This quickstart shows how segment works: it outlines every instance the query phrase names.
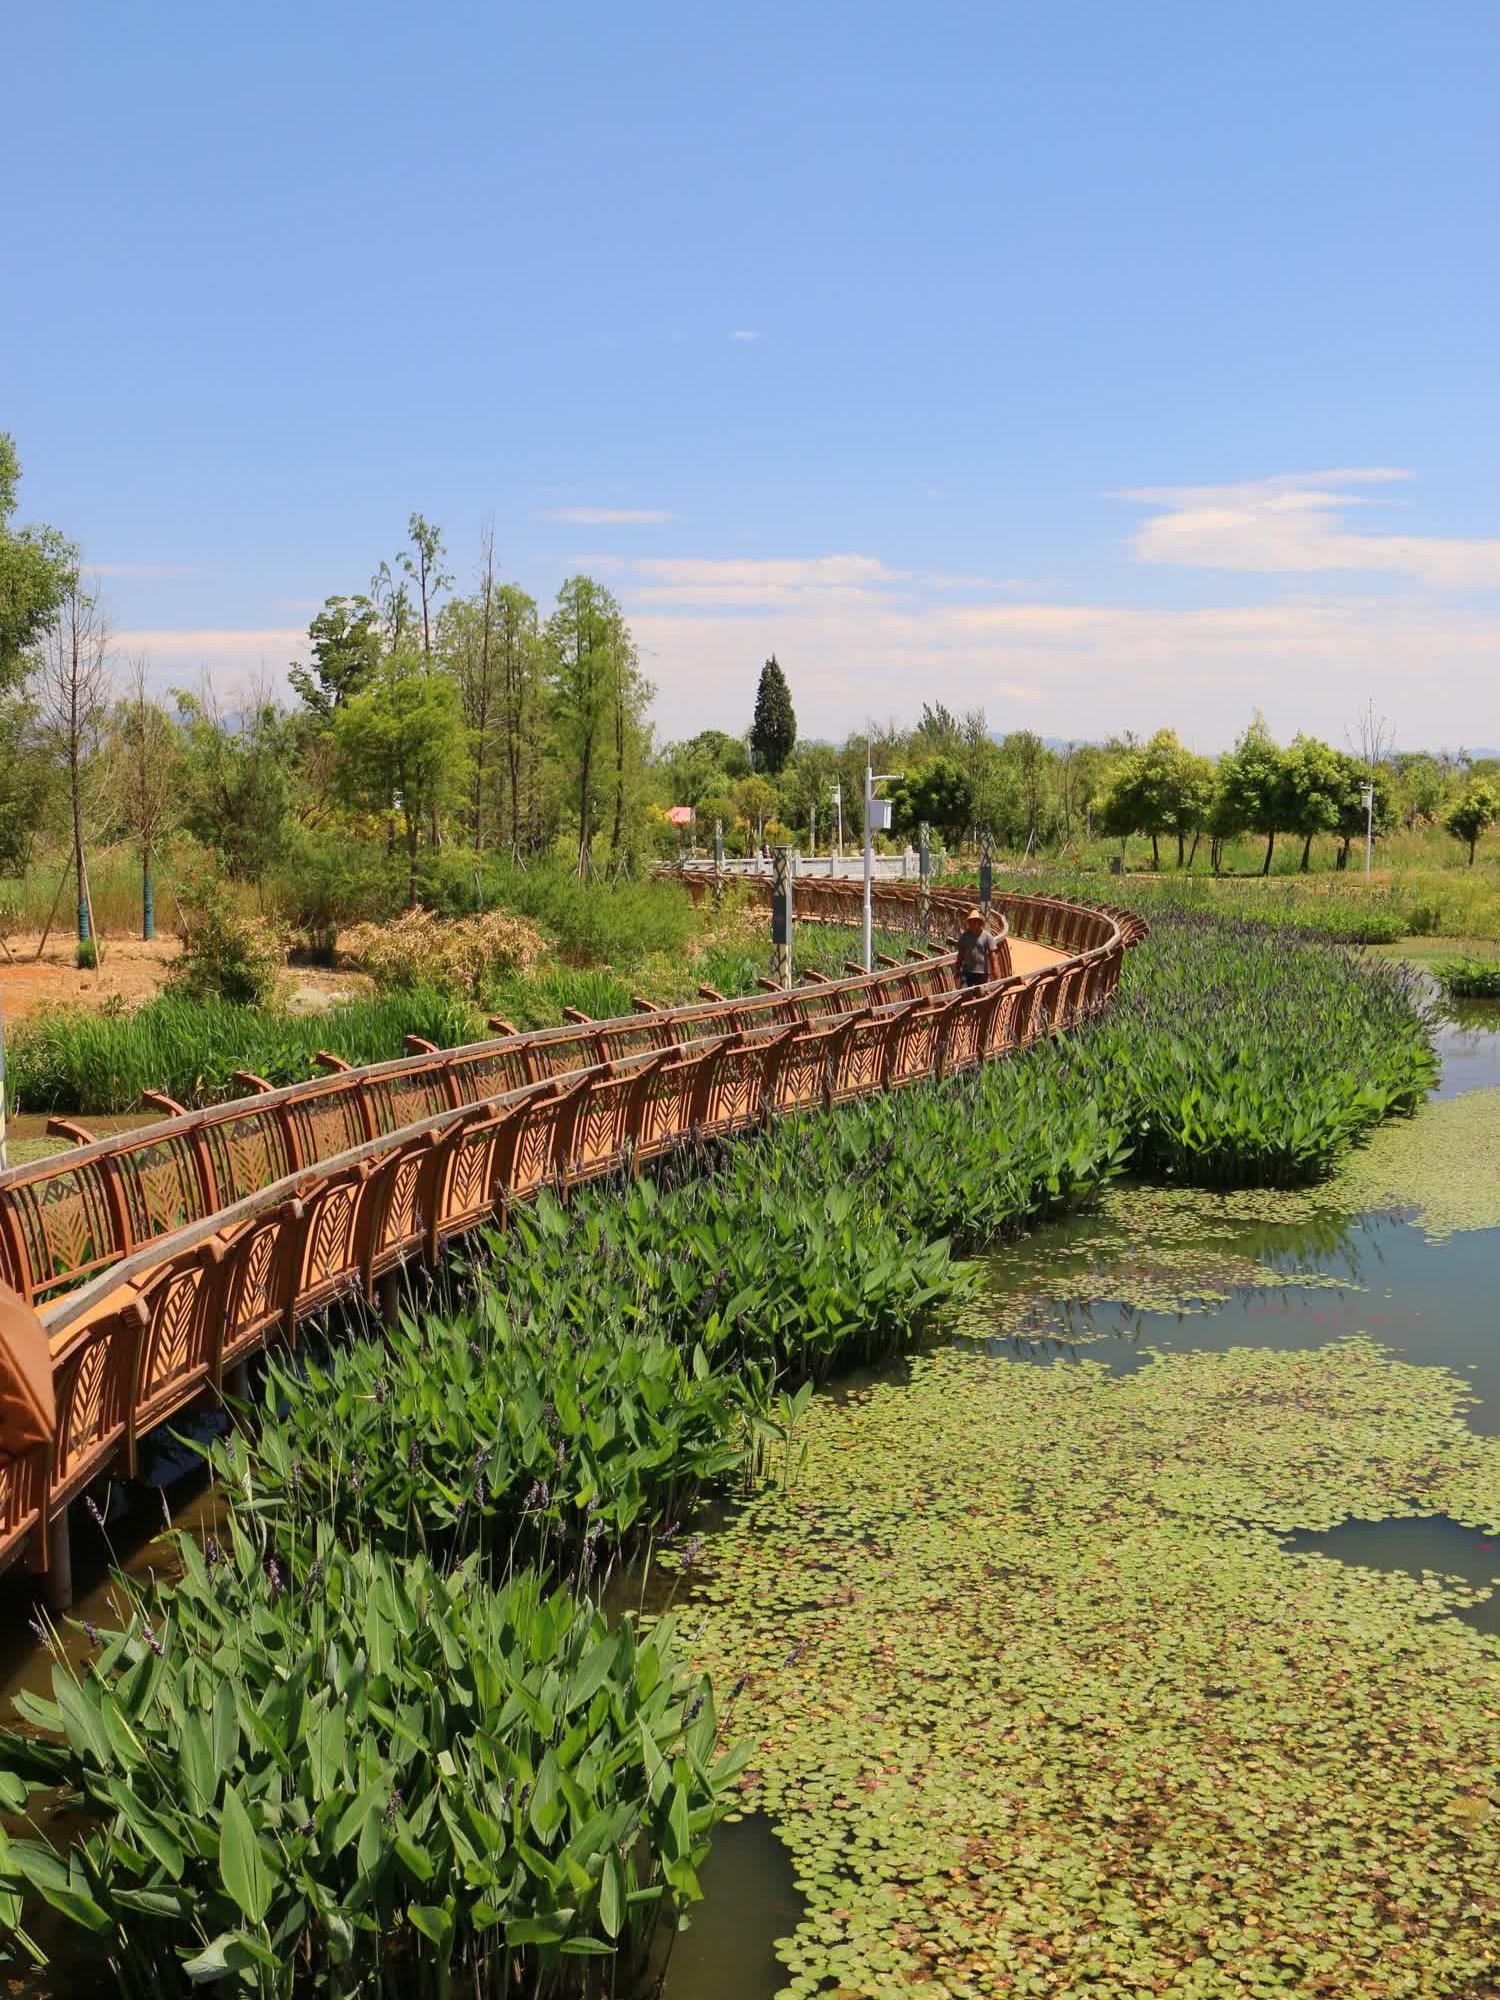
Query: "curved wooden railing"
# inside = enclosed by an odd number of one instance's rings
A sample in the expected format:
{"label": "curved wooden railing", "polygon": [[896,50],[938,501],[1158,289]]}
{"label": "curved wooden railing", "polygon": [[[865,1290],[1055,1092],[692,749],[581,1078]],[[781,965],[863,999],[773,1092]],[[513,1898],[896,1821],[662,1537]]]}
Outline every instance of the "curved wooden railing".
{"label": "curved wooden railing", "polygon": [[[249,1096],[86,1145],[0,1175],[0,1281],[39,1318],[51,1353],[56,1429],[50,1441],[0,1460],[0,1567],[22,1555],[65,1596],[67,1505],[102,1471],[133,1472],[143,1436],[205,1393],[222,1393],[228,1371],[272,1341],[295,1341],[300,1323],[352,1291],[373,1299],[406,1261],[435,1260],[448,1240],[497,1218],[539,1190],[636,1170],[684,1143],[744,1130],[768,1117],[953,1074],[1097,1013],[1114,994],[1124,950],[1145,928],[1123,913],[1045,898],[996,898],[996,919],[1063,955],[1039,969],[958,991],[951,950],[926,947],[875,973],[660,1010],[640,1000],[633,1015],[520,1034],[495,1021],[495,1038],[442,1052],[422,1043],[405,1059],[353,1069],[326,1055],[327,1075],[278,1090],[245,1076]],[[923,918],[916,889],[883,883],[875,893],[880,928],[915,932]],[[841,922],[858,886],[800,882],[798,915]],[[931,927],[956,931],[968,899],[934,894],[924,906]]]}

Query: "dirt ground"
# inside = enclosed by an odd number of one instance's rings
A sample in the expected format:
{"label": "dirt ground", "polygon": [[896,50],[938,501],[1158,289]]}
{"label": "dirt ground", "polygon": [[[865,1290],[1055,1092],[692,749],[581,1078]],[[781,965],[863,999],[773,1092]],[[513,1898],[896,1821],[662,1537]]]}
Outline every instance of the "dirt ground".
{"label": "dirt ground", "polygon": [[[178,948],[176,937],[163,935],[148,943],[138,938],[105,936],[99,969],[79,971],[74,962],[75,943],[71,935],[51,936],[39,961],[35,957],[40,934],[9,936],[9,958],[0,950],[0,1006],[8,1025],[45,1006],[74,1005],[98,1009],[118,998],[131,1008],[155,997],[161,991]],[[288,969],[283,986],[286,1003],[295,1011],[315,1012],[370,990],[370,982],[360,974],[294,965]]]}

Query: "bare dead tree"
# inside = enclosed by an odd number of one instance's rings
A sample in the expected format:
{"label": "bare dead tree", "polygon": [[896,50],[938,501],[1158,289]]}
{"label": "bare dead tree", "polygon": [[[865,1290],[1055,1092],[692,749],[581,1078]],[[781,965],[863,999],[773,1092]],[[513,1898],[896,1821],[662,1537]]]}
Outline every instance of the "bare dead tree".
{"label": "bare dead tree", "polygon": [[1379,764],[1388,760],[1394,750],[1394,735],[1388,718],[1377,715],[1373,698],[1369,696],[1365,707],[1352,725],[1346,728],[1346,737],[1352,754],[1357,756],[1372,776]]}
{"label": "bare dead tree", "polygon": [[76,579],[70,586],[41,646],[34,682],[43,732],[67,773],[72,829],[72,866],[78,897],[77,934],[81,948],[90,939],[97,957],[98,946],[87,873],[84,827],[85,775],[98,749],[109,709],[111,682],[110,630],[97,592]]}

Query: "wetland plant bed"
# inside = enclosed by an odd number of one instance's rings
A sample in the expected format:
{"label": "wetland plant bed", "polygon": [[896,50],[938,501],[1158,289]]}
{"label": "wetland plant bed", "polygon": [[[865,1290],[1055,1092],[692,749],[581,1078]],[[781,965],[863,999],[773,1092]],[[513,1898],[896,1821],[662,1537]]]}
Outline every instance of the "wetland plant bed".
{"label": "wetland plant bed", "polygon": [[550,2000],[626,1992],[697,1891],[710,1830],[736,1802],[740,1757],[722,1753],[712,1692],[682,1666],[669,1620],[645,1636],[525,1571],[494,1589],[465,1567],[441,1576],[421,1558],[402,1562],[379,1550],[344,1551],[329,1535],[285,1565],[242,1520],[230,1519],[224,1546],[178,1538],[183,1577],[169,1593],[120,1582],[120,1629],[89,1635],[95,1650],[80,1672],[59,1658],[51,1701],[24,1695],[16,1705],[31,1731],[0,1737],[5,1810],[23,1813],[47,1792],[90,1829],[63,1849],[43,1832],[0,1849],[0,1902],[14,1962],[29,1954],[22,1902],[34,1896],[68,1924],[82,1960],[105,1966],[133,2000],[214,1988],[284,2000],[303,1995],[485,1995]]}

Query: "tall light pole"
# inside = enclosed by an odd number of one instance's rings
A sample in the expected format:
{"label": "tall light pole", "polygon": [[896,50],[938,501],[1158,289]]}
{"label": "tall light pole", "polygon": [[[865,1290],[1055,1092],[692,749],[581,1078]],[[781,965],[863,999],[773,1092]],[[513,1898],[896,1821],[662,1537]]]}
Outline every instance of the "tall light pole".
{"label": "tall light pole", "polygon": [[842,860],[842,794],[841,781],[833,787],[833,803],[836,810],[837,820],[836,844],[835,851],[838,859]]}
{"label": "tall light pole", "polygon": [[1370,880],[1372,856],[1374,786],[1372,781],[1362,785],[1361,802],[1365,808],[1367,817],[1366,859],[1365,876],[1367,884]]}
{"label": "tall light pole", "polygon": [[878,783],[903,777],[901,773],[875,774],[867,762],[865,778],[864,811],[863,901],[863,966],[867,973],[873,970],[872,879],[873,875],[873,835],[877,829],[885,832],[891,826],[892,806],[890,800],[876,799],[873,788]]}

